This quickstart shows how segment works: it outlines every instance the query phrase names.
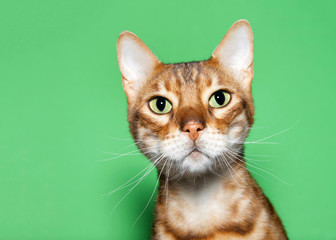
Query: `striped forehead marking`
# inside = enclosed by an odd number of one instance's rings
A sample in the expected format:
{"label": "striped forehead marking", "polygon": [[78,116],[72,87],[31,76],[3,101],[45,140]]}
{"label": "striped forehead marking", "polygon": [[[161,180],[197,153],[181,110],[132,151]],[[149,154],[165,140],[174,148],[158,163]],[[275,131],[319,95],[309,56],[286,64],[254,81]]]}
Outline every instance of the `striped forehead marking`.
{"label": "striped forehead marking", "polygon": [[182,63],[174,64],[174,66],[173,73],[175,77],[181,81],[181,83],[192,83],[196,81],[197,77],[201,70],[201,66],[200,62],[190,62],[186,63]]}

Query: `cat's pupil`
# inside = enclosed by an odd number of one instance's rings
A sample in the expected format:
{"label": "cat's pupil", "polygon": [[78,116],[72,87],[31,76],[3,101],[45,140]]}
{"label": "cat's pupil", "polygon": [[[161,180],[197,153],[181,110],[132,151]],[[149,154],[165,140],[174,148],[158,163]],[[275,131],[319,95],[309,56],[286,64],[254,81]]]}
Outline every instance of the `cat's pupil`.
{"label": "cat's pupil", "polygon": [[214,96],[216,101],[219,105],[223,105],[225,101],[225,97],[223,91],[218,91],[216,92],[215,92]]}
{"label": "cat's pupil", "polygon": [[158,97],[157,102],[156,100],[156,105],[159,111],[163,111],[164,110],[166,105],[166,101],[165,98],[162,97]]}

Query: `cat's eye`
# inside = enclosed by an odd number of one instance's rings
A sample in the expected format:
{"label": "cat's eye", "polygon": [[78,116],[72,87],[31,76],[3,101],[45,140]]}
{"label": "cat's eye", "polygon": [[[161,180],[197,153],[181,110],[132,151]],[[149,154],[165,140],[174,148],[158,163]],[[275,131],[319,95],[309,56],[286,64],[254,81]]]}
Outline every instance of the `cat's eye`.
{"label": "cat's eye", "polygon": [[209,105],[212,107],[216,108],[220,108],[226,106],[229,102],[231,97],[230,93],[227,92],[223,90],[219,90],[215,92],[214,92],[210,98],[209,101]]}
{"label": "cat's eye", "polygon": [[171,103],[165,98],[160,96],[155,98],[151,100],[150,99],[149,105],[150,109],[155,113],[160,114],[164,114],[169,113],[172,108],[172,107]]}

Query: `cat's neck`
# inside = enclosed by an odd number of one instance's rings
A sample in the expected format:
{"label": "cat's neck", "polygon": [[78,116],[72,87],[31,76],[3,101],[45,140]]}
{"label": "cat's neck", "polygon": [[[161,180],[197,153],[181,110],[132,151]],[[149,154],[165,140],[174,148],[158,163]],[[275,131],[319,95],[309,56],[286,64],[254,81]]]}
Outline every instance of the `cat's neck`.
{"label": "cat's neck", "polygon": [[167,178],[167,176],[163,174],[160,178],[160,183],[163,184],[168,185],[173,188],[177,187],[180,188],[185,188],[197,191],[199,191],[205,188],[210,184],[213,184],[217,182],[223,182],[228,180],[232,177],[227,169],[223,170],[222,169],[215,172],[210,172],[202,174],[195,176],[186,176],[176,180],[177,179],[171,178]]}
{"label": "cat's neck", "polygon": [[[192,233],[207,234],[212,232],[216,229],[220,229],[224,222],[231,218],[236,214],[240,214],[242,210],[238,209],[238,206],[250,206],[255,194],[254,190],[256,185],[244,165],[240,164],[235,164],[230,170],[226,169],[221,174],[208,174],[194,178],[183,178],[178,181],[168,181],[163,175],[160,179],[160,184],[157,201],[156,210],[156,222],[165,222],[164,227],[173,229],[178,234],[183,234],[183,230],[187,234]],[[245,211],[247,212],[251,211],[252,216],[254,210],[246,208]],[[244,220],[249,221],[248,217]]]}
{"label": "cat's neck", "polygon": [[242,163],[230,165],[230,168],[220,169],[215,172],[213,171],[201,175],[193,176],[195,177],[188,176],[177,179],[171,178],[170,180],[166,175],[162,174],[160,177],[160,182],[158,200],[168,202],[171,197],[188,198],[190,197],[189,201],[193,201],[196,203],[202,200],[204,205],[204,201],[213,199],[219,193],[225,191],[229,194],[235,191],[239,191],[250,192],[254,194],[252,189],[250,188],[249,183],[251,181],[251,177],[247,170],[242,157]]}
{"label": "cat's neck", "polygon": [[281,221],[258,185],[247,170],[242,158],[242,162],[231,166],[219,173],[213,174],[209,173],[195,178],[183,178],[174,181],[168,180],[165,176],[161,175],[156,207],[154,224],[152,233],[153,239],[282,239],[287,240],[286,234],[282,226]]}

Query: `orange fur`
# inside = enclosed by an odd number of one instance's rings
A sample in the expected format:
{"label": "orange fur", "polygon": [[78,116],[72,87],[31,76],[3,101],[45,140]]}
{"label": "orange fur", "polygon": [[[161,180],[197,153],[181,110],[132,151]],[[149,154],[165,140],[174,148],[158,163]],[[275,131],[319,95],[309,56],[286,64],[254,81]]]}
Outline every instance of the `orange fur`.
{"label": "orange fur", "polygon": [[[128,32],[122,33],[118,43],[118,58],[124,86],[128,101],[128,118],[131,133],[140,149],[158,168],[160,182],[152,234],[152,239],[160,240],[164,239],[181,240],[250,239],[257,240],[288,239],[280,219],[269,201],[246,168],[243,155],[243,143],[253,123],[254,107],[251,92],[251,84],[253,76],[253,41],[252,32],[247,21],[241,20],[232,26],[209,60],[198,62],[171,64],[163,64],[155,57],[139,38]],[[157,114],[150,109],[149,102],[158,96],[163,97],[171,103],[172,108],[167,114]],[[209,98],[218,90],[227,92],[231,97],[228,103],[225,107],[216,108],[209,105]],[[143,58],[148,60],[150,64],[135,61]],[[232,65],[229,56],[237,53],[232,59]],[[240,37],[244,39],[235,47]],[[238,55],[242,60],[236,61]]]}

